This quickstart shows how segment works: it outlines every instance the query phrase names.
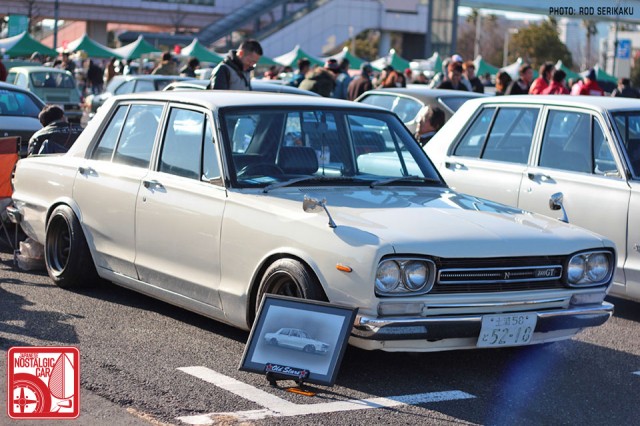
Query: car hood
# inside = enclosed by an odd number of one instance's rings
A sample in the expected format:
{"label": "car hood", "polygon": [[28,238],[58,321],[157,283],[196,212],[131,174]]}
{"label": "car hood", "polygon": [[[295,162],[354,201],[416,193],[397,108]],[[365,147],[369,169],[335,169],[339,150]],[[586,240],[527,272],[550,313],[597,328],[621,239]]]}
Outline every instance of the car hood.
{"label": "car hood", "polygon": [[[284,216],[291,216],[292,211],[297,220],[304,221],[328,232],[334,232],[341,238],[362,239],[361,243],[391,245],[396,253],[428,254],[444,257],[484,257],[564,254],[591,248],[613,247],[613,243],[589,231],[549,218],[442,188],[370,189],[341,190],[318,188],[285,188],[266,193],[265,205],[256,207]],[[326,199],[326,205],[337,226],[332,230],[328,225],[328,217],[321,209],[314,213],[303,213],[302,202],[305,195],[320,199]]]}

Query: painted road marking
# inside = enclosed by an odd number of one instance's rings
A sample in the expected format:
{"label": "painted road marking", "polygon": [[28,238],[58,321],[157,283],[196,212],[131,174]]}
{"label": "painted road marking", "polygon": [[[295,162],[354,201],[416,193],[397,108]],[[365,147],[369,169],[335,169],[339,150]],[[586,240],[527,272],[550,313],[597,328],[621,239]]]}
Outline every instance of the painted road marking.
{"label": "painted road marking", "polygon": [[636,371],[638,372],[634,372],[633,374],[640,376],[640,371]]}
{"label": "painted road marking", "polygon": [[314,404],[295,404],[250,385],[219,373],[206,367],[195,366],[178,368],[179,370],[208,382],[264,407],[264,409],[224,413],[220,412],[203,415],[178,417],[177,419],[185,423],[196,425],[208,425],[222,419],[250,421],[263,419],[269,417],[284,417],[378,408],[386,408],[404,405],[414,405],[427,403],[476,398],[475,396],[461,391],[455,391],[433,392],[416,394],[343,401]]}

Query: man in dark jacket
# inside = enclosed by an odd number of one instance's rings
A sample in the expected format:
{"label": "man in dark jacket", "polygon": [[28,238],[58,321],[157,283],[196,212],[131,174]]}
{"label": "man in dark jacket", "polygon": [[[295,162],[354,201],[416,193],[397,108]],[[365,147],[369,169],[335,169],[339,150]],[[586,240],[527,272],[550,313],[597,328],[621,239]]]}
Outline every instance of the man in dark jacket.
{"label": "man in dark jacket", "polygon": [[512,95],[527,94],[529,93],[529,89],[533,80],[533,71],[532,67],[528,64],[524,64],[520,66],[519,73],[520,78],[510,83],[504,95]]}
{"label": "man in dark jacket", "polygon": [[304,80],[300,83],[299,88],[317,93],[324,97],[330,97],[335,87],[335,82],[336,74],[339,73],[339,65],[335,59],[330,60],[325,65],[325,67],[317,67],[313,70],[307,73]]}
{"label": "man in dark jacket", "polygon": [[231,50],[223,61],[213,70],[208,88],[216,90],[251,90],[250,78],[250,73],[253,69],[263,54],[262,48],[258,41],[254,40],[246,40],[239,46],[238,50]]}
{"label": "man in dark jacket", "polygon": [[200,65],[200,62],[198,58],[194,57],[190,57],[186,65],[180,69],[179,74],[181,76],[183,76],[195,78],[196,76],[196,69],[198,69]]}
{"label": "man in dark jacket", "polygon": [[372,90],[373,86],[371,81],[371,77],[373,70],[372,66],[368,63],[363,63],[361,66],[361,72],[360,76],[356,78],[351,81],[348,87],[348,100],[354,100],[367,90]]}
{"label": "man in dark jacket", "polygon": [[43,108],[38,117],[43,128],[33,134],[28,145],[28,155],[38,154],[61,153],[67,152],[81,133],[83,129],[68,122],[62,109],[56,105],[48,105]]}

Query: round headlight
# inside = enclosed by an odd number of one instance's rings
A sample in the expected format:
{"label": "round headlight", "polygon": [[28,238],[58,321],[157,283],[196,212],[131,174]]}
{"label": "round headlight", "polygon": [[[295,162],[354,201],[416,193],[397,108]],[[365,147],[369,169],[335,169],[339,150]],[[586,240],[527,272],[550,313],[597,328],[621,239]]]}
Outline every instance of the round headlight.
{"label": "round headlight", "polygon": [[400,269],[398,264],[394,261],[383,261],[379,266],[377,271],[375,285],[378,290],[385,293],[390,292],[397,288],[400,282]]}
{"label": "round headlight", "polygon": [[421,289],[426,283],[428,275],[428,269],[424,263],[418,262],[412,262],[404,266],[405,287],[412,291],[416,291]]}
{"label": "round headlight", "polygon": [[579,282],[583,278],[585,271],[585,258],[581,255],[577,255],[572,258],[569,263],[568,268],[568,279],[570,283],[574,284]]}
{"label": "round headlight", "polygon": [[601,253],[597,253],[589,256],[586,266],[586,274],[590,281],[595,282],[600,282],[604,280],[609,272],[609,265],[608,258],[605,254]]}

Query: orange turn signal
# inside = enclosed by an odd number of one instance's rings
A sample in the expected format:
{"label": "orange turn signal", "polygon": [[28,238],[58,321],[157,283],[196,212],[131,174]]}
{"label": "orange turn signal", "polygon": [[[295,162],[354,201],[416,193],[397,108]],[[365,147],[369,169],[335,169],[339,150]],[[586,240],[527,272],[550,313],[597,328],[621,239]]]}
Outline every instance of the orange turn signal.
{"label": "orange turn signal", "polygon": [[337,264],[336,267],[336,269],[340,271],[349,273],[352,272],[352,268],[348,266],[340,264]]}

